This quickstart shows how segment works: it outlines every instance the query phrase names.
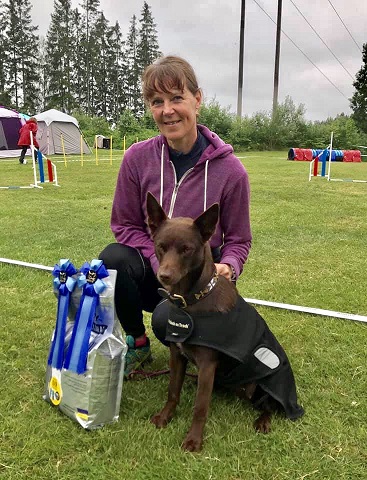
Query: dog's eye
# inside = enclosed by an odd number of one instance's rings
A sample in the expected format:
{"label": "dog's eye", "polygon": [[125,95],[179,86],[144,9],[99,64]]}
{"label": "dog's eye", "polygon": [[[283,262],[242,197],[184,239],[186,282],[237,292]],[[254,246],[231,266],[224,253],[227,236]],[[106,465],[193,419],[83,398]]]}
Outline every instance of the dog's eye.
{"label": "dog's eye", "polygon": [[185,245],[181,247],[180,252],[180,253],[184,254],[188,254],[192,253],[192,249],[193,250],[190,246]]}
{"label": "dog's eye", "polygon": [[166,252],[167,249],[165,245],[161,243],[160,242],[157,246],[158,250],[164,252]]}

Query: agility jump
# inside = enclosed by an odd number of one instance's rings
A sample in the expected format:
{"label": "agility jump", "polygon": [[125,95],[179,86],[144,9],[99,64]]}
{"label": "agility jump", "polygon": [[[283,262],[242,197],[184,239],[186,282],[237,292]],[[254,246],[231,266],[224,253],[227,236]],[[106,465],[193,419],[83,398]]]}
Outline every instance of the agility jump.
{"label": "agility jump", "polygon": [[[332,153],[333,131],[331,135],[330,143],[327,148],[319,152],[315,158],[311,160],[309,171],[309,180],[310,182],[313,176],[317,176],[326,177],[329,182],[330,178],[330,172]],[[322,166],[321,169],[321,173],[318,173],[319,163],[320,161]],[[329,160],[328,165],[328,171],[326,174],[326,163],[327,159]]]}
{"label": "agility jump", "polygon": [[[342,159],[344,155],[349,155],[350,153],[353,157],[353,151],[344,152],[340,150],[332,150],[333,136],[333,131],[331,135],[330,143],[326,149],[318,151],[316,157],[311,160],[309,171],[309,182],[312,178],[317,176],[326,178],[328,182],[329,181],[347,182],[356,183],[367,183],[367,180],[352,179],[344,178],[331,178],[331,169],[332,161],[337,159],[338,157]],[[359,151],[358,152],[357,161],[361,162],[360,161],[361,155]],[[353,158],[346,158],[348,159],[345,161],[354,161]],[[321,172],[319,172],[319,163],[321,163]]]}
{"label": "agility jump", "polygon": [[[44,187],[42,185],[46,183],[50,183],[58,187],[60,186],[58,182],[57,171],[56,165],[44,156],[41,151],[36,149],[33,142],[33,135],[30,131],[31,141],[31,154],[32,160],[33,178],[33,182],[28,185],[12,186],[0,186],[0,189],[8,189],[6,190],[15,189],[26,189],[37,188],[41,189]],[[44,160],[47,166],[47,180],[45,177]],[[35,151],[37,155],[37,164],[35,158]]]}

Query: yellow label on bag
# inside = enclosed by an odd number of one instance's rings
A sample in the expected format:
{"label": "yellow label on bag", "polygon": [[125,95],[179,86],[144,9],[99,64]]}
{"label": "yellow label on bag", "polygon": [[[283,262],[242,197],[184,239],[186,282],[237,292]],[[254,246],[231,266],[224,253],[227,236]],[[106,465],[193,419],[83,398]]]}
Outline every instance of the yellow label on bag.
{"label": "yellow label on bag", "polygon": [[61,384],[58,379],[54,376],[50,379],[48,391],[50,400],[54,405],[59,405],[61,401],[62,393]]}

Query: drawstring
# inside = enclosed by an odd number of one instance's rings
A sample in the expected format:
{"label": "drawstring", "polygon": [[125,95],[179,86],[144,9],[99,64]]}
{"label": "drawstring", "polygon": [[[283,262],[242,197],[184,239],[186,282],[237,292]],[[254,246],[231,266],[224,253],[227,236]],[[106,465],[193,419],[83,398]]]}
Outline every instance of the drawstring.
{"label": "drawstring", "polygon": [[205,167],[205,172],[204,189],[204,210],[202,211],[206,211],[207,205],[207,184],[208,170],[208,166],[209,158],[206,162]]}
{"label": "drawstring", "polygon": [[163,177],[164,167],[164,148],[165,146],[163,142],[161,152],[161,177],[160,196],[160,206],[163,207],[163,181],[164,175]]}

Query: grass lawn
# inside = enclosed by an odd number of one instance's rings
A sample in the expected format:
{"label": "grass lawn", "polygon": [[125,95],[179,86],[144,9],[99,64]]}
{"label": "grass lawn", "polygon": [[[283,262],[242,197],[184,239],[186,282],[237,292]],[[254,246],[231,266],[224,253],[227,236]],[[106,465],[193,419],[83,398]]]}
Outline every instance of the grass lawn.
{"label": "grass lawn", "polygon": [[[215,392],[206,429],[204,448],[201,454],[184,453],[179,447],[190,424],[195,391],[194,382],[188,377],[176,417],[166,429],[157,430],[148,420],[165,403],[168,376],[124,383],[119,422],[96,431],[86,431],[42,400],[49,343],[55,321],[56,301],[52,291],[52,275],[48,272],[0,263],[0,386],[0,479],[114,480],[175,479],[262,480],[367,479],[366,324],[264,307],[257,307],[286,350],[294,369],[300,402],[307,411],[303,419],[293,422],[275,416],[270,435],[255,434],[252,424],[257,412],[230,395]],[[286,152],[238,153],[249,173],[252,194],[251,209],[253,244],[250,256],[238,284],[239,291],[245,297],[367,315],[367,183],[331,182],[318,178],[308,181],[309,163],[288,161]],[[62,157],[55,157],[61,188],[45,185],[44,189],[0,190],[0,257],[52,266],[62,258],[69,258],[77,266],[96,257],[113,238],[109,228],[109,218],[121,152],[114,152],[112,164],[108,153],[100,154],[98,166],[94,157],[84,157],[84,166],[70,156],[66,167]],[[15,160],[0,160],[0,185],[27,185],[33,181],[31,165],[21,166]],[[367,163],[355,164],[332,164],[332,178],[367,179]],[[151,335],[154,357],[153,370],[167,367],[168,352]],[[150,333],[150,317],[146,315],[146,326]]]}

